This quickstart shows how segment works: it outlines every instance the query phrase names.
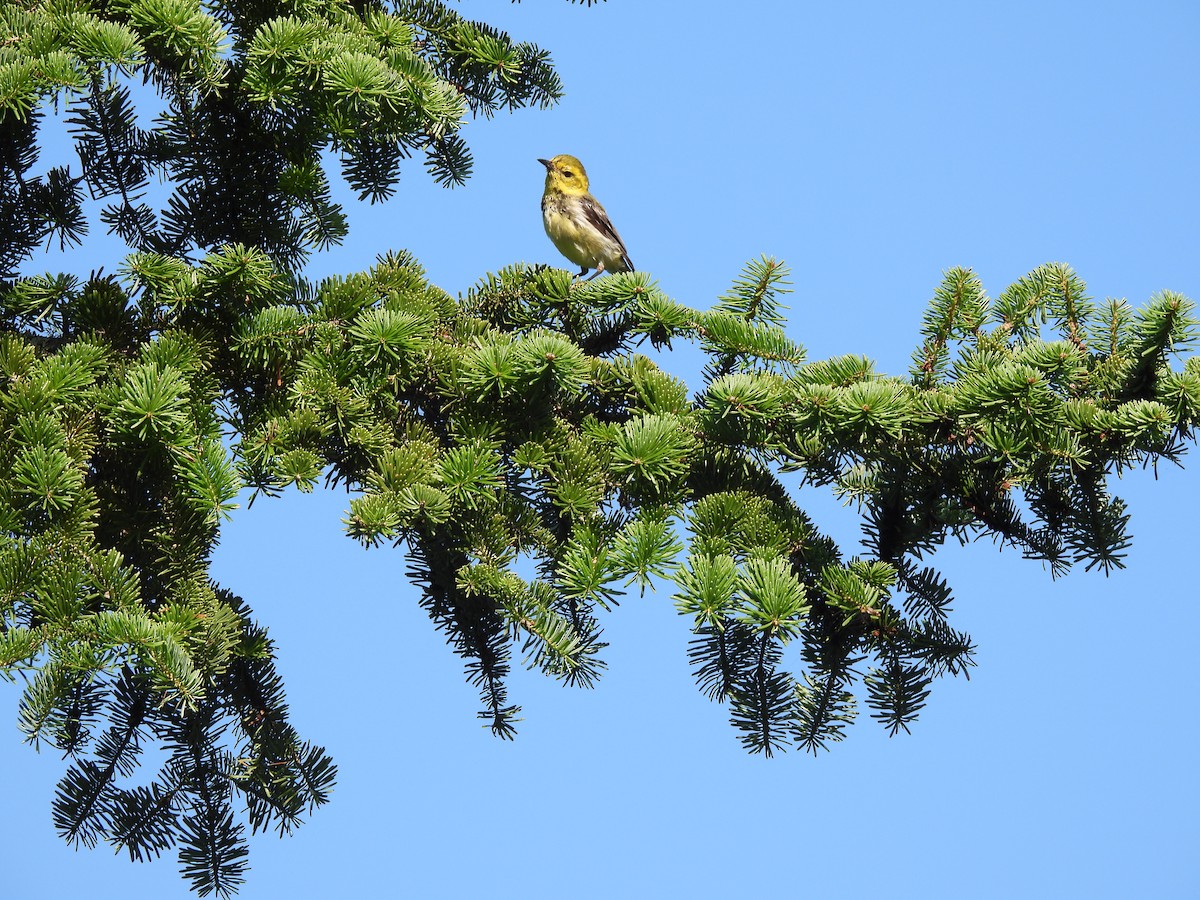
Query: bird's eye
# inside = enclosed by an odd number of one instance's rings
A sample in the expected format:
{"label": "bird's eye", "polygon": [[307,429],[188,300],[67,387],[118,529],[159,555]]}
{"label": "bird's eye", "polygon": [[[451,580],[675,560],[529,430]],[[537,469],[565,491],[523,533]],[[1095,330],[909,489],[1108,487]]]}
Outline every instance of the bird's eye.
{"label": "bird's eye", "polygon": [[564,177],[569,178],[574,178],[574,173],[569,170],[563,170]]}

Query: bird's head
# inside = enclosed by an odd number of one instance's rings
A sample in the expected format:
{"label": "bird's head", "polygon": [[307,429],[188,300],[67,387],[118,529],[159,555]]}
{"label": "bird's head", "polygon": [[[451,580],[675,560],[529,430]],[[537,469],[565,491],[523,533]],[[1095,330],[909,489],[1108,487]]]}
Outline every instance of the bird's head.
{"label": "bird's head", "polygon": [[568,155],[558,155],[550,159],[537,160],[545,166],[547,172],[545,186],[546,190],[568,194],[586,194],[589,188],[588,178],[582,163],[575,157]]}

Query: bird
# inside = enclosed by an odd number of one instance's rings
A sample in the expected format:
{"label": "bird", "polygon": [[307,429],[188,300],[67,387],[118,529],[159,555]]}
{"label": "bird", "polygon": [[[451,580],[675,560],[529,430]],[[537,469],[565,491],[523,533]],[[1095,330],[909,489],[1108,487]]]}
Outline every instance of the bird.
{"label": "bird", "polygon": [[575,156],[562,154],[549,159],[537,159],[546,169],[545,187],[541,203],[545,231],[558,250],[570,261],[582,267],[576,278],[583,278],[591,268],[596,270],[586,281],[605,272],[633,272],[634,268],[624,244],[601,204],[589,193],[589,181],[583,165]]}

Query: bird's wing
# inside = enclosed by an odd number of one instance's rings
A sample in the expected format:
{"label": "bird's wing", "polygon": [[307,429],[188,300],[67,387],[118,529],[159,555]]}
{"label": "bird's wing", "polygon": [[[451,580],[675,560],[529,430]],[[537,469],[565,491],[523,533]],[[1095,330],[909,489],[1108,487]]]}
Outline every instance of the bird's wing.
{"label": "bird's wing", "polygon": [[628,255],[625,245],[609,219],[603,207],[589,194],[582,198],[582,209],[585,219],[602,234],[614,240],[620,248],[622,261],[628,271],[634,271],[634,267]]}

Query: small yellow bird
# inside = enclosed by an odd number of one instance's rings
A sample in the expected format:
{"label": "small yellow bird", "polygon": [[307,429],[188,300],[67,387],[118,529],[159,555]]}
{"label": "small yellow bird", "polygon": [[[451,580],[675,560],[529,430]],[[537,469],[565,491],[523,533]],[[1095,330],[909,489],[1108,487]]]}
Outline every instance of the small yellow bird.
{"label": "small yellow bird", "polygon": [[596,270],[587,280],[606,272],[633,272],[634,268],[623,242],[600,203],[590,194],[588,177],[581,162],[571,155],[558,155],[549,160],[539,159],[547,171],[541,206],[546,233],[560,252],[570,261],[582,267],[576,278],[586,275],[591,268]]}

